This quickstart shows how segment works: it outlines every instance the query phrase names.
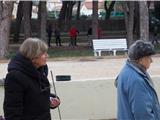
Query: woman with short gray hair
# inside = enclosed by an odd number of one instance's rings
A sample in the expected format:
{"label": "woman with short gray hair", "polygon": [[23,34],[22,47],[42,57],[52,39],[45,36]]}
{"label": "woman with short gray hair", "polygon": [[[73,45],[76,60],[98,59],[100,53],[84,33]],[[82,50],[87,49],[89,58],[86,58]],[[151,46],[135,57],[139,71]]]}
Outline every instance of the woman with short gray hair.
{"label": "woman with short gray hair", "polygon": [[50,93],[50,86],[49,82],[47,78],[48,72],[48,68],[46,64],[46,61],[48,56],[47,52],[48,48],[46,44],[41,40],[37,38],[27,38],[22,44],[19,49],[19,51],[11,60],[8,65],[8,74],[6,75],[5,84],[4,108],[4,110],[5,120],[51,120],[50,109],[51,108],[55,108],[59,106],[60,102],[59,98],[55,95]]}
{"label": "woman with short gray hair", "polygon": [[155,91],[153,83],[151,78],[147,72],[147,70],[152,62],[152,57],[155,53],[154,46],[148,42],[145,42],[141,40],[139,40],[130,46],[130,47],[128,51],[128,58],[126,62],[126,63],[122,69],[116,80],[117,93],[118,97],[117,99],[118,101],[118,112],[117,116],[118,120],[160,120],[160,107],[156,91]]}
{"label": "woman with short gray hair", "polygon": [[35,58],[36,57],[37,57],[42,53],[47,53],[48,47],[43,41],[38,39],[39,38],[28,38],[28,39],[24,41],[22,45],[20,47],[19,52],[24,56],[25,56],[31,60]]}

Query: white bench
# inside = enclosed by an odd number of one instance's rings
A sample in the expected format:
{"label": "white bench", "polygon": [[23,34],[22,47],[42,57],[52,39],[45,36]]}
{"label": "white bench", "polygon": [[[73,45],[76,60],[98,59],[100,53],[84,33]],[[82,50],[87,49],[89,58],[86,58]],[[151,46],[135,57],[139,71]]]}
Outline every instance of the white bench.
{"label": "white bench", "polygon": [[113,55],[116,56],[116,52],[119,51],[125,51],[126,53],[127,49],[127,43],[125,38],[121,39],[94,39],[92,40],[93,42],[94,56],[101,56],[101,52],[104,51],[113,51]]}

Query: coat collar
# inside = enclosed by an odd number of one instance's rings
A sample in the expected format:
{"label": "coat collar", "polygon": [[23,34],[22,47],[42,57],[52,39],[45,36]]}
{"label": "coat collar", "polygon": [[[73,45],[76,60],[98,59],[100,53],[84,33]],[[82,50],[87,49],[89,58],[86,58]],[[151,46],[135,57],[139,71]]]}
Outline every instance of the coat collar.
{"label": "coat collar", "polygon": [[30,60],[22,55],[20,52],[17,52],[17,53],[11,60],[8,66],[8,70],[9,72],[15,70],[20,71],[26,74],[26,75],[30,75],[29,76],[34,78],[35,79],[39,79],[40,75],[39,70],[38,72],[37,68],[35,68],[31,61],[32,60]]}
{"label": "coat collar", "polygon": [[152,87],[155,91],[153,82],[150,76],[147,72],[148,71],[146,71],[139,65],[134,62],[133,62],[129,60],[128,61],[127,59],[126,64],[129,66],[142,76],[143,76],[144,80],[150,85],[151,89]]}

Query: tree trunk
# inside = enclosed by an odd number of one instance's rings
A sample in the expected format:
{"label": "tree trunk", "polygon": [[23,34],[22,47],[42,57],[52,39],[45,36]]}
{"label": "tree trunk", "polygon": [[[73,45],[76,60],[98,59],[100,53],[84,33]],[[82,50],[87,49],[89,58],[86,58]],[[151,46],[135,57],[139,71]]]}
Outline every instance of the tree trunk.
{"label": "tree trunk", "polygon": [[66,19],[71,20],[72,18],[73,6],[74,6],[76,2],[72,1],[70,1],[68,5],[68,18]]}
{"label": "tree trunk", "polygon": [[65,1],[62,1],[62,7],[60,11],[58,22],[59,29],[60,27],[61,29],[61,24],[62,20],[65,20],[66,13],[67,7],[67,3],[69,2]]}
{"label": "tree trunk", "polygon": [[46,26],[47,16],[46,1],[40,1],[39,6],[39,16],[38,17],[40,29],[39,27],[39,38],[45,41],[46,42],[47,42],[46,31]]}
{"label": "tree trunk", "polygon": [[15,2],[9,1],[0,1],[0,59],[5,58],[6,54],[7,56],[8,50],[9,39],[10,31],[10,26],[12,15],[13,7],[13,3]]}
{"label": "tree trunk", "polygon": [[67,20],[69,15],[69,7],[70,1],[67,1],[67,5],[65,13],[65,20]]}
{"label": "tree trunk", "polygon": [[135,39],[140,39],[140,22],[139,9],[139,5],[138,1],[135,1],[135,6],[134,19],[134,25],[133,32],[135,35]]}
{"label": "tree trunk", "polygon": [[29,10],[30,20],[32,17],[32,10],[33,2],[31,0]]}
{"label": "tree trunk", "polygon": [[98,1],[94,1],[92,2],[93,4],[93,14],[92,18],[93,16],[92,23],[92,37],[93,39],[97,39],[98,37],[98,31],[97,33],[98,25]]}
{"label": "tree trunk", "polygon": [[81,1],[78,1],[77,10],[77,14],[76,19],[79,20],[80,18],[80,11]]}
{"label": "tree trunk", "polygon": [[160,20],[160,11],[159,13],[160,9],[160,1],[154,1],[154,5],[155,17]]}
{"label": "tree trunk", "polygon": [[123,11],[124,9],[125,19],[125,23],[127,35],[127,47],[129,48],[130,45],[134,42],[133,35],[133,31],[134,17],[134,1],[130,1],[126,2],[126,1],[122,3]]}
{"label": "tree trunk", "polygon": [[105,1],[104,4],[105,9],[106,13],[105,17],[106,21],[108,19],[110,19],[110,15],[115,3],[115,1],[111,1],[111,5],[110,3],[109,8],[107,8],[107,1]]}
{"label": "tree trunk", "polygon": [[68,11],[67,9],[68,13],[67,16],[68,14],[67,19],[67,20],[71,20],[72,18],[72,13],[73,5],[73,1],[70,1],[68,4]]}
{"label": "tree trunk", "polygon": [[18,42],[19,40],[19,36],[21,25],[23,14],[23,1],[20,1],[18,5],[18,8],[16,18],[16,26],[14,38],[14,42]]}
{"label": "tree trunk", "polygon": [[31,20],[30,15],[31,17],[30,12],[30,8],[32,4],[32,2],[30,1],[23,1],[23,12],[24,20],[23,18],[24,28],[24,35],[25,39],[31,37]]}
{"label": "tree trunk", "polygon": [[139,4],[140,8],[139,6],[140,10],[139,8],[140,12],[140,39],[145,41],[149,41],[149,19],[148,8],[147,1],[139,1]]}

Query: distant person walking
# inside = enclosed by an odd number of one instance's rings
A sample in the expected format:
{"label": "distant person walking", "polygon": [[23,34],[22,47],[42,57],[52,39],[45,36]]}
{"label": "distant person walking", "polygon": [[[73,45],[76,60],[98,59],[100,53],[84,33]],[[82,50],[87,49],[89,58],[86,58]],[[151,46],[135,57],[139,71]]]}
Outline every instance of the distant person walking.
{"label": "distant person walking", "polygon": [[69,31],[70,41],[69,46],[73,46],[71,47],[77,46],[77,36],[79,32],[78,31],[75,26],[72,26]]}
{"label": "distant person walking", "polygon": [[102,30],[99,26],[97,29],[98,40],[99,39],[101,39],[102,35]]}
{"label": "distant person walking", "polygon": [[158,39],[157,33],[158,31],[158,27],[156,26],[155,25],[153,33],[153,37],[152,44],[154,45],[155,44],[159,44]]}
{"label": "distant person walking", "polygon": [[54,33],[55,34],[56,46],[62,46],[61,43],[60,33],[60,29],[57,27],[56,26]]}
{"label": "distant person walking", "polygon": [[52,26],[53,25],[49,24],[46,31],[47,31],[48,37],[48,47],[51,47],[51,40],[53,29],[52,30]]}
{"label": "distant person walking", "polygon": [[128,51],[128,58],[126,62],[126,63],[122,69],[115,82],[117,88],[118,102],[118,110],[117,119],[120,120],[160,120],[160,107],[158,97],[154,87],[153,81],[147,71],[149,69],[150,65],[153,61],[152,62],[152,57],[155,53],[154,46],[148,42],[145,42],[141,40],[139,40],[130,46],[130,47]]}

